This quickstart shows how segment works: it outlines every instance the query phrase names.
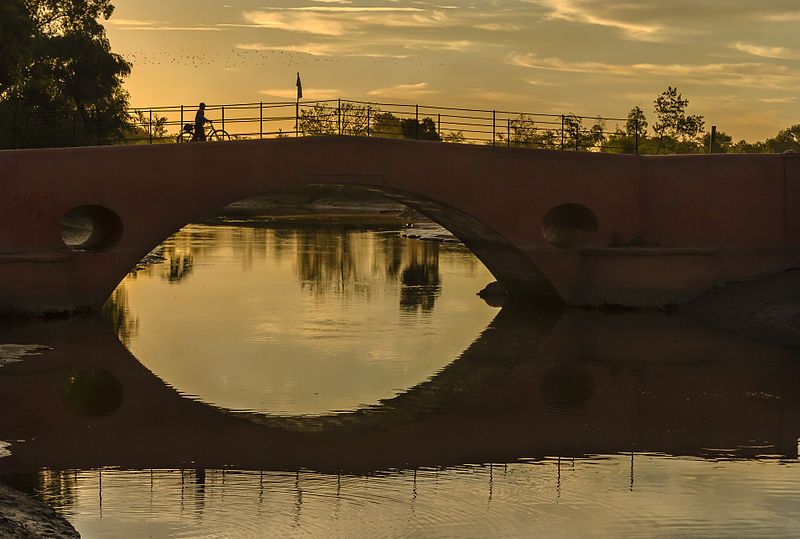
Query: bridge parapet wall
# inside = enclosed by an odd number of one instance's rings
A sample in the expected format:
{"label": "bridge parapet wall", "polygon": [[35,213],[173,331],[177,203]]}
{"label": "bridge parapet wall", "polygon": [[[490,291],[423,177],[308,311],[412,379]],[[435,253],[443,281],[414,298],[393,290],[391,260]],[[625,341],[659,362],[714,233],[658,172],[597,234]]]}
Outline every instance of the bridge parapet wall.
{"label": "bridge parapet wall", "polygon": [[[556,292],[572,304],[657,305],[685,300],[706,288],[730,280],[780,270],[800,262],[800,160],[794,155],[637,156],[536,150],[355,137],[314,137],[221,143],[0,151],[0,168],[4,171],[0,194],[0,310],[63,310],[98,306],[142,256],[183,225],[234,201],[301,183],[356,184],[386,192],[439,220],[467,244],[499,280],[516,294],[538,297]],[[122,233],[105,243],[96,238],[99,249],[73,249],[64,244],[60,232],[64,215],[77,207],[101,216],[106,209],[119,218]],[[552,210],[567,207],[562,216]]]}

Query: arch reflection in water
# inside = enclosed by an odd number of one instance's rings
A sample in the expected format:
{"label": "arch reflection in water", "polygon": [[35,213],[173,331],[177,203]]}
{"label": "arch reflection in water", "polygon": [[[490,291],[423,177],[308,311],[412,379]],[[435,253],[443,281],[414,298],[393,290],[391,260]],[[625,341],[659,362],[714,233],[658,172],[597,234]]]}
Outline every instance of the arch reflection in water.
{"label": "arch reflection in water", "polygon": [[[124,341],[142,363],[182,393],[225,408],[282,415],[310,415],[357,409],[376,402],[431,376],[460,354],[496,313],[475,295],[492,277],[463,246],[438,244],[399,237],[397,225],[345,225],[333,223],[239,219],[211,225],[190,225],[169,239],[145,266],[128,277],[115,292],[116,304],[125,301],[123,308],[106,305]],[[185,268],[184,260],[192,260],[191,269],[176,280],[174,267]]]}
{"label": "arch reflection in water", "polygon": [[[637,451],[719,458],[797,457],[797,442],[800,431],[800,402],[795,390],[800,382],[800,368],[794,351],[772,348],[696,327],[682,319],[665,316],[617,315],[573,311],[560,317],[504,310],[464,353],[440,373],[375,406],[352,412],[315,417],[284,417],[234,413],[183,397],[143,367],[105,327],[103,320],[85,319],[2,328],[2,342],[35,343],[45,348],[42,354],[0,367],[0,439],[12,441],[11,455],[0,459],[0,473],[38,469],[43,466],[64,469],[113,465],[136,468],[196,466],[206,468],[234,467],[248,469],[343,471],[357,472],[481,462],[499,462],[552,455],[573,456]],[[72,372],[100,369],[110,372],[123,388],[124,399],[113,413],[100,419],[72,413],[61,401],[64,377]],[[558,376],[561,395],[571,396],[568,408],[553,406],[552,375],[565,361],[579,366],[580,376]],[[589,379],[594,392],[585,392]]]}

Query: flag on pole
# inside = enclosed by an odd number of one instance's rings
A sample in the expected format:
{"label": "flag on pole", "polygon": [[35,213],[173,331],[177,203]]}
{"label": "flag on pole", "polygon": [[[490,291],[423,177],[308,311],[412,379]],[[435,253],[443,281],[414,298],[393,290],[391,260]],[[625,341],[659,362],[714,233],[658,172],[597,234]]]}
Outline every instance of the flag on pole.
{"label": "flag on pole", "polygon": [[299,72],[297,74],[296,84],[297,88],[297,100],[299,100],[303,97],[302,88]]}

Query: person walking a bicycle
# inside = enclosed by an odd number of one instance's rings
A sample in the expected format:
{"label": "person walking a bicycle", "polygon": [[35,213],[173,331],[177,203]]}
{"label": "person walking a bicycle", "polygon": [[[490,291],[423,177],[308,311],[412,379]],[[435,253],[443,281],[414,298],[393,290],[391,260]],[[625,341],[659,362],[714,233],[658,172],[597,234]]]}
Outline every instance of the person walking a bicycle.
{"label": "person walking a bicycle", "polygon": [[201,102],[195,117],[193,141],[206,141],[206,138],[204,126],[209,120],[205,118],[204,113],[206,106],[204,102]]}

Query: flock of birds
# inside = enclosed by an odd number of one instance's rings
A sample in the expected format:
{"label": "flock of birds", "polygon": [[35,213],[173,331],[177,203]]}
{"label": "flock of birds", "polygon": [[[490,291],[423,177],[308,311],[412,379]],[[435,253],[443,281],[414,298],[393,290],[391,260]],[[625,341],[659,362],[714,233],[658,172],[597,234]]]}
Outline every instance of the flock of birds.
{"label": "flock of birds", "polygon": [[[166,65],[170,64],[198,68],[207,66],[211,64],[221,64],[225,69],[250,68],[279,64],[289,67],[313,64],[337,64],[342,62],[342,57],[315,55],[305,52],[276,49],[241,49],[235,48],[224,51],[207,53],[190,52],[186,50],[177,51],[162,49],[153,51],[139,50],[123,53],[124,58],[134,65]],[[367,58],[373,63],[389,63],[397,65],[403,63],[418,62],[422,67],[426,64],[410,58],[388,57],[360,57]],[[443,67],[445,63],[438,63],[437,67]]]}

